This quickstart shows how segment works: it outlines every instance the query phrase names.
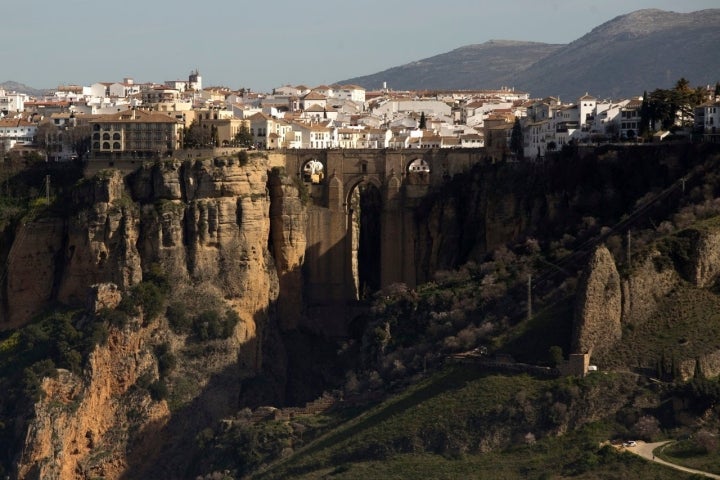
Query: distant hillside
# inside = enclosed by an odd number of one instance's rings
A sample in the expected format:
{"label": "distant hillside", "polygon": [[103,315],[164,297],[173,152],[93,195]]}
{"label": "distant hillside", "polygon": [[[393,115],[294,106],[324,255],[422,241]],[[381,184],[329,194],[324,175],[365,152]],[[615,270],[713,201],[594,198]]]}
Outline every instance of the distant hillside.
{"label": "distant hillside", "polygon": [[496,88],[502,86],[507,79],[510,83],[513,76],[531,66],[539,58],[543,58],[561,49],[564,45],[555,45],[542,43],[501,40],[491,40],[482,44],[465,46],[449,52],[370,75],[337,82],[344,84],[356,84],[368,89],[381,89],[384,81],[391,89],[459,89]]}
{"label": "distant hillside", "polygon": [[539,96],[560,95],[569,99],[578,97],[587,92],[602,98],[640,95],[643,91],[671,87],[681,77],[688,79],[692,85],[715,84],[720,78],[720,65],[717,47],[720,43],[720,8],[683,14],[658,10],[642,10],[618,17],[594,29],[584,36],[538,62],[520,75],[515,86]]}
{"label": "distant hillside", "polygon": [[42,90],[33,88],[18,82],[12,81],[6,81],[1,83],[0,84],[0,89],[5,90],[9,92],[16,92],[23,93],[27,94],[31,96],[42,96],[45,92]]}
{"label": "distant hillside", "polygon": [[645,90],[670,87],[681,77],[687,78],[692,85],[713,84],[720,79],[717,46],[720,42],[720,8],[687,13],[679,13],[648,9],[617,17],[597,27],[587,34],[567,45],[492,40],[483,44],[463,47],[449,52],[374,74],[337,82],[357,84],[369,89],[380,88],[385,81],[391,89],[476,89],[510,86],[530,92],[533,97],[557,95],[564,99],[575,98],[587,92],[601,98],[639,95]]}

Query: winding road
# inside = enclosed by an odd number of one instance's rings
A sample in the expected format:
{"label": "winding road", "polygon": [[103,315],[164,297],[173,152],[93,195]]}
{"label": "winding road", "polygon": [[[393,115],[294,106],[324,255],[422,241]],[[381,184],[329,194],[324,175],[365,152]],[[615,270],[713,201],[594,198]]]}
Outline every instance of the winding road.
{"label": "winding road", "polygon": [[708,478],[716,479],[720,480],[720,475],[718,475],[702,471],[689,468],[668,462],[661,459],[653,454],[654,450],[659,447],[672,442],[671,440],[652,443],[648,443],[641,441],[637,441],[637,445],[634,447],[625,447],[624,450],[638,455],[650,461],[681,471],[689,473],[702,475]]}

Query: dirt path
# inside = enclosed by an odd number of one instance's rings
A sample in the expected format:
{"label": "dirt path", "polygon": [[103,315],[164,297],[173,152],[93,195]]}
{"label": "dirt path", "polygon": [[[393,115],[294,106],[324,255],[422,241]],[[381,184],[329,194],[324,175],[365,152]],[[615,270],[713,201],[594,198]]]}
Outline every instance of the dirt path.
{"label": "dirt path", "polygon": [[641,441],[637,441],[637,446],[624,448],[627,451],[636,454],[646,459],[671,468],[689,473],[702,475],[708,478],[716,479],[720,480],[720,475],[718,475],[689,468],[679,465],[667,462],[654,455],[653,452],[656,448],[671,442],[672,441],[665,441],[652,443],[648,443]]}

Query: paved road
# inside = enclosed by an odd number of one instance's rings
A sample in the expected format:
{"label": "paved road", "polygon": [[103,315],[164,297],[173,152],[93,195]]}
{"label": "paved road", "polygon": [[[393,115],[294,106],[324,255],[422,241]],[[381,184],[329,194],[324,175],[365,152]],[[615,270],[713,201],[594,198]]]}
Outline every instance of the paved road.
{"label": "paved road", "polygon": [[647,459],[671,468],[689,473],[702,475],[708,478],[716,479],[720,480],[720,475],[718,475],[689,468],[679,465],[667,462],[655,456],[653,452],[656,448],[671,442],[672,441],[665,441],[652,443],[648,443],[641,441],[637,441],[637,446],[624,448],[626,450]]}

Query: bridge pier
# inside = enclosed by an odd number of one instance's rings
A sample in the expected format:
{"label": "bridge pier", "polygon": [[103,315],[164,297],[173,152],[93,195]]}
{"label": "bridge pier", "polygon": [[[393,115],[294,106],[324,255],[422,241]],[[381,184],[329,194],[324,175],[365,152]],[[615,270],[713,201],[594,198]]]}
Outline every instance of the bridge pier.
{"label": "bridge pier", "polygon": [[[286,173],[305,183],[310,195],[307,208],[306,249],[303,270],[305,317],[306,327],[330,337],[346,337],[349,324],[358,313],[358,306],[363,295],[362,266],[359,258],[363,245],[353,248],[353,223],[361,229],[360,242],[375,241],[362,236],[363,222],[371,222],[379,227],[371,234],[377,236],[377,252],[367,248],[364,254],[378,256],[362,262],[378,261],[377,272],[371,270],[364,274],[378,277],[368,282],[382,288],[399,281],[411,287],[416,286],[419,267],[415,259],[417,234],[414,219],[414,211],[431,188],[445,182],[452,174],[467,170],[484,158],[484,149],[444,151],[435,150],[289,150],[283,153]],[[360,213],[353,211],[352,197],[358,189],[361,197],[375,187],[379,193],[380,206],[372,212],[380,218],[359,218]],[[273,153],[273,161],[277,162],[278,153]]]}

